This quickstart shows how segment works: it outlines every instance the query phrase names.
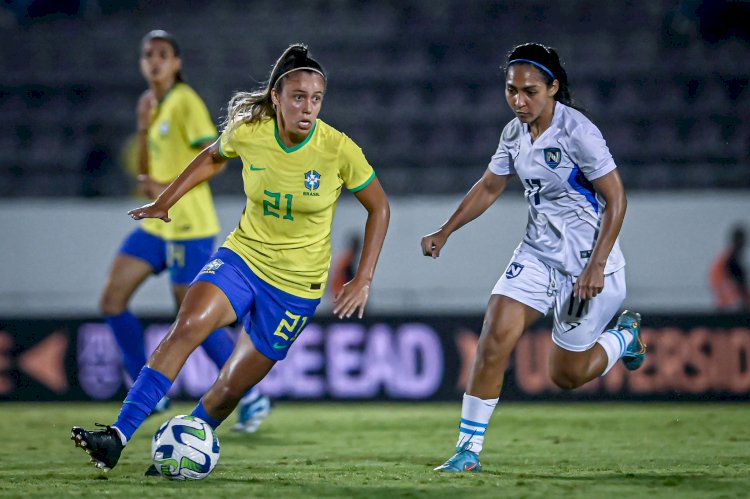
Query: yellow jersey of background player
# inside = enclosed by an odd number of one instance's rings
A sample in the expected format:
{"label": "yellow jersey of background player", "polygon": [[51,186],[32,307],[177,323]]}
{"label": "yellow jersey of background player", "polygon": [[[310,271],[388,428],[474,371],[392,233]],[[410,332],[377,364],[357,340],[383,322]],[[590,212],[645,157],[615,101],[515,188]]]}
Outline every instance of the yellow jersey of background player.
{"label": "yellow jersey of background player", "polygon": [[[216,128],[204,103],[194,90],[185,83],[177,82],[169,91],[155,109],[153,119],[148,131],[148,146],[149,176],[158,183],[167,184],[174,180],[196,155],[200,145],[213,140],[217,137]],[[187,193],[170,211],[171,223],[167,224],[160,220],[148,219],[143,221],[142,228],[147,232],[167,240],[183,240],[204,238],[214,236],[219,232],[220,228],[213,202],[209,184],[204,182]]]}

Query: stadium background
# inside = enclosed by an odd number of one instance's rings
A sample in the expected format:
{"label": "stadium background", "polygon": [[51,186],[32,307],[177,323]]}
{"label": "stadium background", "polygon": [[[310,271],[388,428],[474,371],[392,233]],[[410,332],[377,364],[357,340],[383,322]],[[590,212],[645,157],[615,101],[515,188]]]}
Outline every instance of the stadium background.
{"label": "stadium background", "polygon": [[[314,1],[154,2],[127,0],[117,2],[6,2],[1,10],[0,149],[0,305],[0,398],[12,400],[118,399],[125,393],[112,338],[97,318],[97,297],[113,252],[132,223],[123,213],[141,201],[133,197],[127,143],[133,132],[135,102],[144,85],[137,68],[141,35],[156,27],[172,31],[181,43],[186,80],[204,97],[217,123],[233,90],[252,88],[264,79],[277,55],[290,43],[304,40],[329,71],[330,83],[322,117],[361,144],[392,200],[392,224],[376,279],[367,320],[360,324],[333,321],[324,302],[319,318],[266,383],[268,392],[279,397],[310,399],[458,399],[488,293],[521,236],[526,211],[518,184],[485,216],[455,235],[440,262],[419,256],[418,239],[442,222],[484,169],[504,124],[512,117],[503,100],[500,65],[511,45],[533,39],[560,49],[575,93],[602,131],[620,167],[631,201],[621,241],[628,260],[629,297],[625,305],[644,312],[652,354],[642,373],[625,377],[618,373],[583,390],[561,395],[545,379],[546,323],[541,323],[519,348],[508,383],[508,397],[523,399],[746,399],[750,390],[750,317],[715,313],[707,283],[708,265],[726,243],[729,228],[739,221],[750,226],[750,121],[748,1],[525,2],[497,1]],[[164,279],[149,283],[134,301],[134,310],[148,317],[150,344],[157,342],[173,312]],[[225,232],[233,228],[242,205],[240,185],[231,167],[212,182]],[[198,397],[213,366],[197,353],[177,384],[175,396]],[[355,202],[345,196],[334,224],[334,253],[364,215]],[[103,151],[107,159],[94,170],[84,165],[90,151]]]}

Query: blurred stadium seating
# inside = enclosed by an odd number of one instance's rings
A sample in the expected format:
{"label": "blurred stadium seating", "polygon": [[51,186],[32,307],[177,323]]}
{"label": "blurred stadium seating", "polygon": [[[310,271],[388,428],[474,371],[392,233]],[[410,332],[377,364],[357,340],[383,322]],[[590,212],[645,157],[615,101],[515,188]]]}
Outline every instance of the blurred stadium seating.
{"label": "blurred stadium seating", "polygon": [[[512,117],[503,100],[500,66],[512,44],[534,40],[557,47],[566,63],[574,93],[602,130],[620,166],[629,168],[624,180],[630,189],[750,188],[750,93],[747,89],[750,45],[743,30],[726,28],[718,34],[708,29],[706,9],[694,1],[597,2],[592,0],[542,1],[375,1],[315,0],[285,4],[274,0],[186,2],[112,1],[86,1],[65,3],[74,7],[47,14],[17,8],[41,2],[6,2],[0,13],[0,55],[4,65],[0,88],[0,109],[4,131],[0,136],[0,197],[80,196],[84,172],[81,166],[91,142],[86,132],[94,122],[104,126],[113,152],[119,150],[134,127],[134,106],[144,84],[138,70],[140,36],[156,27],[173,31],[183,47],[186,78],[205,99],[218,123],[222,119],[223,107],[234,90],[252,88],[265,79],[274,59],[290,42],[305,41],[330,72],[330,87],[322,118],[353,137],[362,146],[390,195],[456,193],[465,191],[482,172],[497,143],[501,127]],[[105,172],[110,184],[107,194],[126,195],[132,189],[120,166]],[[232,175],[222,175],[213,181],[215,193],[230,194],[241,192]]]}

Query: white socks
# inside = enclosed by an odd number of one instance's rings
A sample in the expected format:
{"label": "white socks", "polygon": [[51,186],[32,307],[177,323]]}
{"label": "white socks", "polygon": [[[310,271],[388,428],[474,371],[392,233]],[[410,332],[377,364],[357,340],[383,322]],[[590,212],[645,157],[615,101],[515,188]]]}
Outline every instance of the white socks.
{"label": "white socks", "polygon": [[459,439],[458,437],[457,448],[465,448],[477,454],[481,453],[486,430],[494,410],[500,398],[484,400],[464,393],[462,406]]}
{"label": "white socks", "polygon": [[603,348],[607,354],[608,360],[607,366],[601,376],[607,374],[617,361],[622,357],[626,350],[628,345],[633,341],[633,335],[628,329],[609,329],[600,335],[597,341]]}
{"label": "white socks", "polygon": [[115,426],[111,426],[116,432],[123,446],[127,445],[128,441],[127,439],[120,429]]}

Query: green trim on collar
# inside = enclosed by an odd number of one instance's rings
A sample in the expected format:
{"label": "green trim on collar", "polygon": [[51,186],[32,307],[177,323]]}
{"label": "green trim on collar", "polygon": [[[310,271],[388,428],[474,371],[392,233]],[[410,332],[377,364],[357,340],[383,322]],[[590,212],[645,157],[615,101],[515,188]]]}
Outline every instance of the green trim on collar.
{"label": "green trim on collar", "polygon": [[288,147],[281,141],[278,130],[278,126],[276,120],[274,120],[274,134],[277,142],[283,151],[290,153],[297,151],[308,143],[312,137],[317,127],[317,119],[313,124],[312,128],[304,140],[300,143],[294,146]]}

